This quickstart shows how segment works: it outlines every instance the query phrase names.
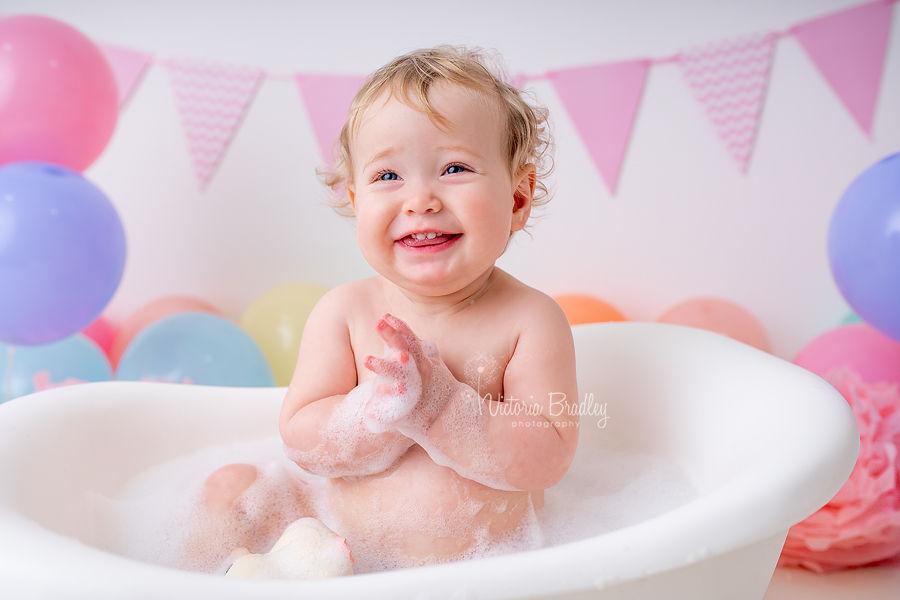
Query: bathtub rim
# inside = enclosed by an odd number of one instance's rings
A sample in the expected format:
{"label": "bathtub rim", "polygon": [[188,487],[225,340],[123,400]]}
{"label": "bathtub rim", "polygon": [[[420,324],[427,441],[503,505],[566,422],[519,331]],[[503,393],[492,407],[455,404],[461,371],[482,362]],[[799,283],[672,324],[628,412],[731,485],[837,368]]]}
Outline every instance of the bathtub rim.
{"label": "bathtub rim", "polygon": [[[828,418],[816,425],[816,435],[833,441],[826,455],[810,451],[800,454],[794,468],[780,473],[777,493],[772,492],[772,472],[761,466],[747,473],[747,477],[655,518],[596,537],[525,553],[480,559],[479,571],[510,574],[501,581],[478,581],[477,597],[512,597],[547,594],[623,584],[648,574],[645,567],[648,557],[654,557],[654,573],[672,570],[783,534],[787,528],[817,510],[840,488],[854,464],[859,440],[854,421],[847,423],[848,406],[840,407],[832,388],[817,378],[808,380],[828,402]],[[295,594],[298,585],[319,597],[345,597],[353,593],[365,593],[377,581],[387,589],[422,590],[412,582],[445,581],[452,589],[467,578],[473,560],[404,571],[369,574],[325,582],[264,582],[273,593],[282,588]],[[32,522],[34,527],[19,523],[36,535],[32,540],[53,545],[63,558],[72,548],[72,543],[81,544],[94,559],[114,560],[123,573],[115,576],[128,586],[129,574],[150,573],[167,580],[196,581],[196,585],[220,597],[230,597],[240,589],[206,575],[181,572],[133,560],[90,547]],[[715,344],[727,352],[748,353],[744,345],[714,334],[680,326],[639,323],[618,323],[575,327],[576,344],[579,337],[610,334],[643,337],[670,336]],[[0,405],[0,433],[7,427],[6,415],[11,411],[38,412],[38,403],[72,402],[71,396],[86,396],[95,391],[108,392],[157,389],[170,384],[122,382],[104,382],[51,390],[25,398],[17,407]],[[749,521],[744,526],[721,528],[735,523],[735,511],[747,511],[763,502],[765,506],[781,505],[781,500],[802,492],[810,477],[821,478],[822,463],[836,473],[825,486],[835,488],[826,496],[824,491],[792,508],[769,515],[765,528]],[[247,399],[247,389],[206,387],[174,386],[174,393],[184,397],[213,395]],[[252,388],[254,397],[267,397],[270,404],[279,404],[286,388]],[[746,355],[790,371],[799,368],[755,350]],[[0,502],[0,526],[15,529],[16,516],[8,510],[4,497]],[[555,581],[552,590],[543,590],[547,577],[565,568],[565,582]],[[0,434],[0,463],[9,440]],[[731,505],[715,501],[720,493],[729,496]],[[30,569],[20,564],[20,576]],[[26,408],[24,402],[35,403],[35,408]],[[0,566],[0,572],[13,573]]]}

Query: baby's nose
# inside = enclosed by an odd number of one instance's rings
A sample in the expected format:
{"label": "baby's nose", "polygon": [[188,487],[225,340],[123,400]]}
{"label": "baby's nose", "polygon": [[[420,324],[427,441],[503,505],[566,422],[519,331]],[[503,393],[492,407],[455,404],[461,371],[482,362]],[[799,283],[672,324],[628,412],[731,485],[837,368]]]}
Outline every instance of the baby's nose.
{"label": "baby's nose", "polygon": [[411,190],[404,203],[404,212],[408,214],[424,214],[437,212],[441,210],[442,204],[438,195],[428,186],[423,185]]}

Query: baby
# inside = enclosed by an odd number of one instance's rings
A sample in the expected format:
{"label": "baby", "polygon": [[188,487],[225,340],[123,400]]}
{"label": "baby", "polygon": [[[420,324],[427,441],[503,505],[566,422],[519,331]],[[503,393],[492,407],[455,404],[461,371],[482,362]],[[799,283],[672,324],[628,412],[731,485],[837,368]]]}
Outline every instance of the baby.
{"label": "baby", "polygon": [[[280,414],[280,431],[289,457],[306,471],[324,477],[324,490],[296,489],[299,511],[322,519],[350,543],[358,571],[429,564],[540,545],[534,510],[543,504],[543,490],[559,482],[572,462],[577,443],[576,387],[573,339],[564,314],[551,298],[527,286],[495,266],[514,233],[525,228],[533,206],[547,198],[540,168],[548,145],[544,113],[525,102],[517,90],[491,73],[478,52],[442,47],[403,55],[375,73],[357,94],[340,138],[340,155],[326,183],[343,194],[344,206],[355,216],[359,249],[377,274],[371,278],[339,286],[322,297],[305,325],[297,366]],[[251,465],[231,465],[214,474],[206,483],[206,501],[211,510],[231,511],[258,474]]]}

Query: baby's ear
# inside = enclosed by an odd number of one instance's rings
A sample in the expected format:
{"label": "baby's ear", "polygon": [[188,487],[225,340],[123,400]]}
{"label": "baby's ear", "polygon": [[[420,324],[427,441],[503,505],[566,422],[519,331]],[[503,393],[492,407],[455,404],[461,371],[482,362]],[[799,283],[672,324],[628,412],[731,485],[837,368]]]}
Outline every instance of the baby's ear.
{"label": "baby's ear", "polygon": [[530,215],[536,182],[536,168],[534,164],[528,163],[517,173],[514,182],[516,186],[514,192],[514,199],[511,230],[518,231],[524,228]]}
{"label": "baby's ear", "polygon": [[355,216],[356,211],[355,204],[355,186],[353,180],[348,180],[344,186],[350,206],[353,211]]}

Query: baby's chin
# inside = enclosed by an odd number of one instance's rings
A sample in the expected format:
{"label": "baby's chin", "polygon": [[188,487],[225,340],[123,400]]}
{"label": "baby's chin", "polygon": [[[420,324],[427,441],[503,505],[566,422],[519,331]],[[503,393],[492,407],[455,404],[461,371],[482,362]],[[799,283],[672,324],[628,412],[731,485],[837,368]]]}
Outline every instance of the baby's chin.
{"label": "baby's chin", "polygon": [[466,298],[480,296],[490,280],[495,268],[492,264],[485,270],[463,275],[449,274],[444,270],[433,272],[422,271],[415,273],[406,273],[402,275],[382,276],[399,288],[411,300],[432,301],[446,300],[450,302],[456,302]]}

